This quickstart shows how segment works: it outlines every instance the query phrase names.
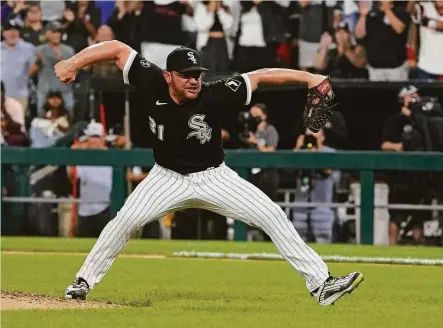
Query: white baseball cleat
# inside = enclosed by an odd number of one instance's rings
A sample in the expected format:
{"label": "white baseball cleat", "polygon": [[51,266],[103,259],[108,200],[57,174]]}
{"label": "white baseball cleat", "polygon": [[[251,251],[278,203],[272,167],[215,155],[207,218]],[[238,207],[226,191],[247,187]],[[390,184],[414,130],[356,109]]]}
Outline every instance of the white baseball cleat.
{"label": "white baseball cleat", "polygon": [[343,296],[343,295],[352,293],[353,290],[357,288],[360,283],[363,282],[364,278],[363,274],[359,272],[354,272],[345,276],[338,277],[334,277],[330,276],[317,291],[313,292],[311,295],[316,297],[319,305],[324,306],[333,305],[335,301]]}

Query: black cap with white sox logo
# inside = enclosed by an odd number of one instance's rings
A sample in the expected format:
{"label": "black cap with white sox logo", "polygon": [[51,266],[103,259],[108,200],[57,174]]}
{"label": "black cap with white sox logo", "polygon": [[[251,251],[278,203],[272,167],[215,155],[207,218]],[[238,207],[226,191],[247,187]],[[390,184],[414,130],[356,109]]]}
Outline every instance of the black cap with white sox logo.
{"label": "black cap with white sox logo", "polygon": [[200,54],[196,50],[189,48],[184,47],[180,47],[175,49],[169,54],[167,58],[166,67],[167,71],[185,72],[198,71],[208,71],[208,69],[202,67],[202,62]]}

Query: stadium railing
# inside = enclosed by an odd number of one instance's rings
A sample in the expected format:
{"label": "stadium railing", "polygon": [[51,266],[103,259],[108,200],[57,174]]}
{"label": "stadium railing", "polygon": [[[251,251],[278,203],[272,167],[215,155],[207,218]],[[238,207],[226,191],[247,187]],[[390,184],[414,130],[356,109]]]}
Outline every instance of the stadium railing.
{"label": "stadium railing", "polygon": [[[278,168],[354,170],[359,172],[361,188],[360,211],[361,215],[360,234],[360,243],[365,244],[373,244],[374,236],[374,171],[383,170],[426,171],[443,171],[443,154],[427,152],[410,152],[402,153],[347,151],[332,153],[295,153],[291,151],[279,151],[272,153],[265,153],[252,150],[227,150],[225,160],[226,164],[238,172],[240,176],[247,178],[250,168]],[[113,167],[113,188],[111,198],[111,211],[115,215],[125,201],[125,168],[129,166],[138,166],[149,167],[155,165],[152,150],[144,149],[121,150],[117,149],[99,150],[74,150],[56,147],[44,149],[18,148],[1,148],[2,164],[33,165],[101,165]],[[246,240],[247,229],[246,225],[240,222],[235,222],[235,240]]]}

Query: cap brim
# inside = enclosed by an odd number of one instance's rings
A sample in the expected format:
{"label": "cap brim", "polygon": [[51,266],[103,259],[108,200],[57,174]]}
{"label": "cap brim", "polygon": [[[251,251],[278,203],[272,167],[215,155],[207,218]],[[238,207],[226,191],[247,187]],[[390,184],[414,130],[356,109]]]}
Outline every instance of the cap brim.
{"label": "cap brim", "polygon": [[200,72],[204,71],[208,71],[210,70],[203,67],[198,66],[196,67],[191,67],[184,69],[183,69],[178,72],[185,72],[200,71]]}
{"label": "cap brim", "polygon": [[4,27],[3,26],[2,31],[14,30],[13,29],[20,31],[22,29],[18,26],[6,26],[8,27]]}

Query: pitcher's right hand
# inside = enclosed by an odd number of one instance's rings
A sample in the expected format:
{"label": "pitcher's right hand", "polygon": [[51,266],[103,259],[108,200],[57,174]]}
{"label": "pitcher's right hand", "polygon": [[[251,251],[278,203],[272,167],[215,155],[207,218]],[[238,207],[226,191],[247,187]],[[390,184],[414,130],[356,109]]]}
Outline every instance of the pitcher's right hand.
{"label": "pitcher's right hand", "polygon": [[56,77],[62,82],[68,84],[72,83],[75,80],[76,76],[76,71],[73,67],[72,63],[68,60],[63,60],[59,62],[54,66],[54,68]]}

